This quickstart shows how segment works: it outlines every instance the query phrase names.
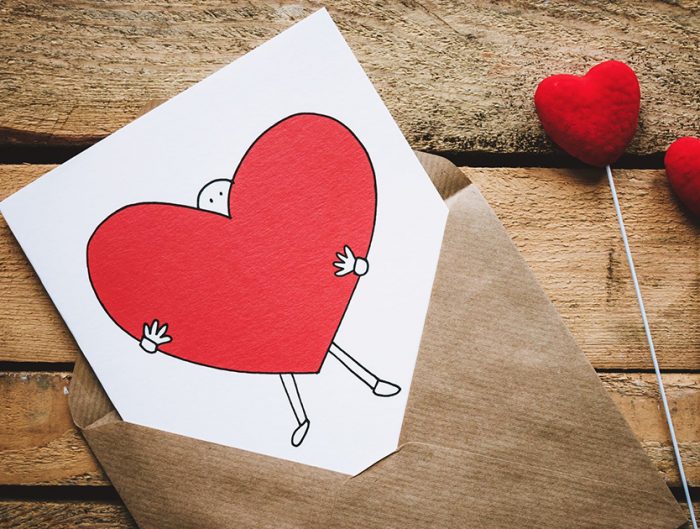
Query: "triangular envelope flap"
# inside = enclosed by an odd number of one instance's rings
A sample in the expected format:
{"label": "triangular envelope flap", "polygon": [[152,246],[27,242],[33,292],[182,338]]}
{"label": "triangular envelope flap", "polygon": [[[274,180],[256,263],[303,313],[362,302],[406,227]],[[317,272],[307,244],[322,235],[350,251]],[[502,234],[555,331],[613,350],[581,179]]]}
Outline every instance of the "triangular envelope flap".
{"label": "triangular envelope flap", "polygon": [[[470,451],[502,461],[510,461],[564,475],[569,479],[591,480],[600,483],[599,506],[626,510],[627,527],[644,526],[674,527],[684,522],[681,511],[588,362],[488,204],[473,185],[450,198],[450,211],[430,305],[401,435],[402,443],[417,442]],[[631,507],[639,490],[655,495],[668,508],[655,510],[657,518],[642,517]],[[503,478],[497,490],[517,495],[517,477],[491,475],[492,484]],[[581,524],[587,519],[586,509],[568,514],[579,514]],[[518,503],[514,497],[504,501]]]}
{"label": "triangular envelope flap", "polygon": [[[402,435],[403,442],[422,441],[427,444],[409,443],[355,478],[319,469],[128,424],[112,416],[97,420],[113,411],[94,376],[76,366],[76,383],[71,389],[71,410],[78,425],[86,426],[85,437],[141,528],[169,527],[215,528],[232,527],[321,528],[366,525],[379,504],[384,511],[379,519],[408,527],[421,527],[421,509],[435,513],[450,490],[456,491],[465,508],[454,512],[447,526],[483,526],[485,516],[497,520],[505,502],[512,514],[552,497],[579,495],[579,501],[560,505],[578,520],[586,520],[590,505],[597,504],[602,527],[613,527],[621,515],[629,516],[624,526],[675,527],[685,521],[678,507],[558,317],[487,204],[459,170],[442,158],[421,153],[419,157],[444,199],[449,197],[450,216]],[[429,479],[442,502],[416,502],[416,511],[406,510],[404,499],[418,492],[412,479]],[[370,486],[374,475],[398,464],[408,467],[391,487]],[[555,504],[532,527],[562,527],[561,510]],[[653,507],[634,510],[639,501],[630,499],[636,492]],[[368,496],[364,509],[358,491],[365,487]],[[600,486],[574,486],[580,478],[587,484],[600,482]],[[403,494],[394,501],[395,488],[403,484]]]}

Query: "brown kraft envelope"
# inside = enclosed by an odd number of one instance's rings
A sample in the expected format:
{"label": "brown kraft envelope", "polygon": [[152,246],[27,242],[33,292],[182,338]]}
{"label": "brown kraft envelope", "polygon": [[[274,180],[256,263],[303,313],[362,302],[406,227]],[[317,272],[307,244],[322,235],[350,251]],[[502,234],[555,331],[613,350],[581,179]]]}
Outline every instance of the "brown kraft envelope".
{"label": "brown kraft envelope", "polygon": [[71,412],[91,448],[140,528],[316,528],[320,529],[381,528],[677,528],[687,520],[643,450],[486,201],[460,170],[443,158],[421,153],[417,154],[450,210],[398,449],[355,477],[168,433],[122,421],[83,358],[77,362],[70,393]]}

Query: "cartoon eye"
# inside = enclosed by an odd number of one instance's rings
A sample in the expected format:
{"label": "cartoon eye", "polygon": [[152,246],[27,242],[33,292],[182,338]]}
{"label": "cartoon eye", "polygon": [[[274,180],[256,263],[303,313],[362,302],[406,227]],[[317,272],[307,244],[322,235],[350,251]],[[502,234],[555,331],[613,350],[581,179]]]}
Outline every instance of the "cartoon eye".
{"label": "cartoon eye", "polygon": [[223,194],[223,192],[220,191],[219,194],[221,197]]}
{"label": "cartoon eye", "polygon": [[213,203],[213,198],[211,198],[209,199],[210,203]]}

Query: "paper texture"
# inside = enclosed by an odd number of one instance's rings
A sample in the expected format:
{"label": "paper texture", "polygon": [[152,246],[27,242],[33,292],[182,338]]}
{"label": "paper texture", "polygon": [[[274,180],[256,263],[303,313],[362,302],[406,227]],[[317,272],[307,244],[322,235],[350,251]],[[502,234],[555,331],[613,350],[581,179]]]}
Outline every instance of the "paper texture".
{"label": "paper texture", "polygon": [[132,423],[354,475],[397,447],[448,210],[328,13],[321,10],[121,129],[3,201],[1,211],[119,414]]}
{"label": "paper texture", "polygon": [[354,477],[195,440],[122,422],[84,363],[77,363],[70,398],[71,409],[89,444],[141,528],[297,528],[340,529],[361,527],[450,528],[676,528],[685,521],[680,509],[536,281],[486,202],[459,170],[441,157],[418,155],[451,209],[398,451]]}

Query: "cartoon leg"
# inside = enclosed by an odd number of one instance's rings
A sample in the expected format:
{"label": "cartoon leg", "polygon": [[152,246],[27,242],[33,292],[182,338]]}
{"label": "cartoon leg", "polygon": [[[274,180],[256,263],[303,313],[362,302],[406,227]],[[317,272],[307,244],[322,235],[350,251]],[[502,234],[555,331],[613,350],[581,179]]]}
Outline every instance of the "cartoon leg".
{"label": "cartoon leg", "polygon": [[372,389],[373,393],[378,396],[387,397],[395,395],[399,393],[401,389],[398,385],[380,379],[368,370],[342,349],[337,344],[332,343],[329,349],[329,353],[337,359],[351,372]]}
{"label": "cartoon leg", "polygon": [[291,440],[292,445],[296,447],[300,446],[304,439],[309,429],[310,423],[303,406],[295,378],[293,374],[280,374],[280,378],[298,424],[292,435]]}

